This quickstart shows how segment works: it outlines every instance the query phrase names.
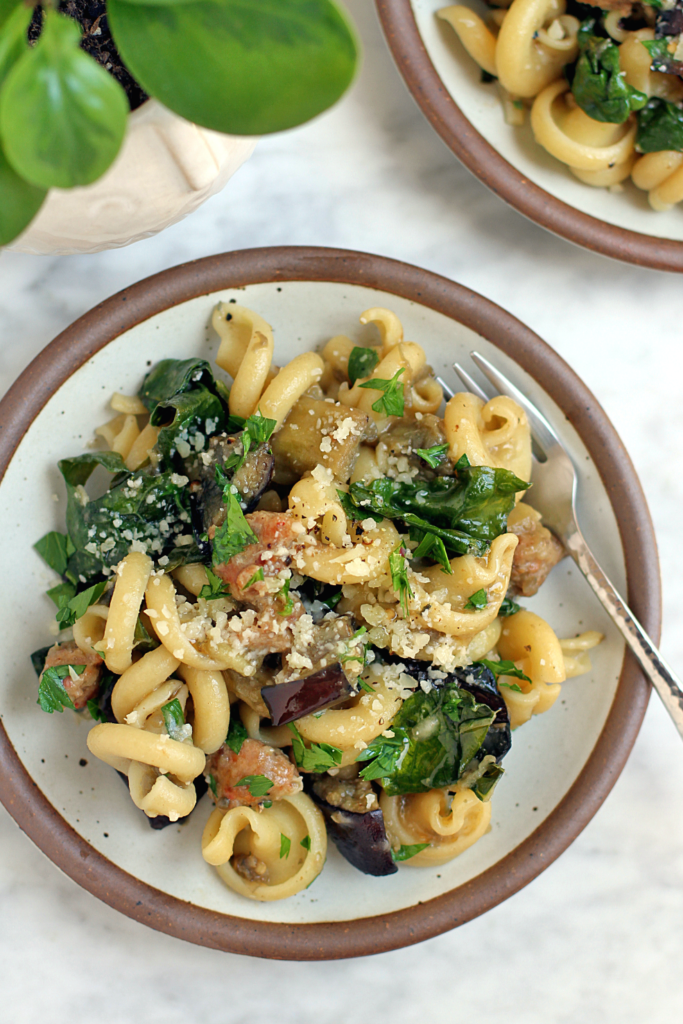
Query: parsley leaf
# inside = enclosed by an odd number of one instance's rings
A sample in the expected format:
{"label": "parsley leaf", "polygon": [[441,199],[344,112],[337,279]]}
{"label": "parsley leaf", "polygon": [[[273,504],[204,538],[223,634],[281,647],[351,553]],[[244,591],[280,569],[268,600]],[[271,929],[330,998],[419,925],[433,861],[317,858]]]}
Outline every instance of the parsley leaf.
{"label": "parsley leaf", "polygon": [[247,522],[242,511],[237,495],[232,492],[230,485],[226,485],[224,492],[224,500],[226,507],[226,517],[223,523],[217,527],[213,540],[213,566],[228,562],[231,557],[240,552],[250,544],[257,543],[258,539]]}
{"label": "parsley leaf", "polygon": [[64,576],[67,571],[68,561],[76,549],[69,536],[53,531],[45,535],[33,545],[35,549],[47,564],[60,576]]}
{"label": "parsley leaf", "polygon": [[205,566],[205,570],[207,575],[208,584],[203,586],[200,591],[198,597],[205,600],[210,601],[218,599],[226,596],[230,596],[230,591],[222,579],[214,573],[209,566]]}
{"label": "parsley leaf", "polygon": [[283,607],[278,614],[282,616],[287,616],[292,613],[294,605],[293,600],[289,594],[289,591],[291,582],[288,578],[284,583],[277,596],[283,597]]}
{"label": "parsley leaf", "polygon": [[258,568],[250,579],[243,588],[244,591],[248,589],[257,582],[264,580],[264,572],[262,568]]}
{"label": "parsley leaf", "polygon": [[374,693],[376,692],[375,688],[370,685],[366,680],[360,679],[358,681],[358,685],[360,689],[368,693]]}
{"label": "parsley leaf", "polygon": [[280,859],[287,858],[289,857],[291,846],[291,839],[283,834],[281,832],[280,837]]}
{"label": "parsley leaf", "polygon": [[140,653],[154,649],[159,646],[159,641],[148,632],[140,616],[138,616],[134,630],[133,647],[139,650]]}
{"label": "parsley leaf", "polygon": [[232,470],[236,473],[244,464],[250,450],[269,440],[277,425],[277,421],[263,416],[260,411],[250,417],[242,424],[242,454],[235,452],[229,456],[222,469]]}
{"label": "parsley leaf", "polygon": [[231,716],[229,730],[226,739],[226,745],[230,747],[237,756],[240,752],[243,744],[248,737],[247,731],[241,720],[236,716]]}
{"label": "parsley leaf", "polygon": [[425,460],[431,468],[437,468],[445,459],[449,449],[449,443],[447,443],[432,446],[426,449],[415,448],[415,453]]}
{"label": "parsley leaf", "polygon": [[470,467],[471,465],[468,457],[466,453],[463,453],[455,464],[455,470],[462,470]]}
{"label": "parsley leaf", "polygon": [[366,643],[362,646],[362,650],[350,651],[350,647],[354,640],[359,638],[367,633],[367,627],[362,626],[354,633],[345,646],[345,653],[339,654],[339,661],[343,664],[350,661],[354,661],[360,663],[362,667],[365,667],[365,662],[367,651],[372,644]]}
{"label": "parsley leaf", "polygon": [[407,617],[409,613],[408,604],[408,599],[414,595],[408,579],[407,561],[405,555],[405,550],[400,543],[395,550],[390,553],[389,558],[389,567],[392,579],[392,584],[394,591],[398,594],[404,617]]}
{"label": "parsley leaf", "polygon": [[300,842],[300,844],[305,850],[310,850],[311,846],[311,839],[310,835],[306,835]]}
{"label": "parsley leaf", "polygon": [[325,604],[329,609],[334,609],[341,599],[343,595],[341,589],[340,589],[325,598],[321,598],[321,603]]}
{"label": "parsley leaf", "polygon": [[103,711],[96,700],[91,699],[87,701],[87,708],[91,717],[94,721],[102,723],[108,721]]}
{"label": "parsley leaf", "polygon": [[206,778],[209,787],[215,799],[217,799],[217,783],[214,774],[209,774]]}
{"label": "parsley leaf", "polygon": [[106,581],[96,584],[78,594],[69,593],[70,584],[62,584],[48,591],[48,595],[55,601],[58,609],[56,615],[57,621],[62,629],[72,626],[76,620],[82,617],[91,605],[96,603],[102,595],[106,587]]}
{"label": "parsley leaf", "polygon": [[287,725],[293,736],[292,746],[296,765],[305,771],[319,773],[323,772],[340,764],[342,759],[342,751],[328,743],[313,743],[307,748],[297,728],[292,722]]}
{"label": "parsley leaf", "polygon": [[82,675],[85,670],[86,665],[60,665],[45,669],[40,680],[37,703],[41,706],[42,710],[51,714],[55,711],[62,712],[65,707],[75,711],[75,706],[64,685],[63,680],[71,675],[70,668],[78,675]]}
{"label": "parsley leaf", "polygon": [[415,856],[430,845],[428,842],[411,845],[401,845],[398,850],[391,848],[391,857],[396,862],[401,862],[409,859]]}
{"label": "parsley leaf", "polygon": [[498,613],[499,616],[505,617],[516,614],[517,612],[521,610],[521,606],[511,599],[506,597],[501,604]]}
{"label": "parsley leaf", "polygon": [[412,558],[415,559],[429,557],[441,565],[442,571],[448,574],[452,574],[452,570],[444,542],[442,538],[433,533],[424,531],[415,527],[410,527],[410,536],[411,540],[419,542],[417,548],[413,551]]}
{"label": "parsley leaf", "polygon": [[[512,661],[502,660],[496,661],[492,660],[480,659],[474,664],[479,664],[483,665],[491,671],[498,681],[499,676],[504,675],[524,680],[531,683],[531,680],[521,670],[516,667]],[[521,688],[513,684],[502,683],[498,685],[506,686],[511,689],[521,692]]]}
{"label": "parsley leaf", "polygon": [[184,731],[185,721],[182,707],[178,698],[174,699],[162,706],[161,710],[167,733],[171,739],[182,741],[184,738]]}
{"label": "parsley leaf", "polygon": [[383,413],[387,416],[404,416],[404,384],[398,380],[399,376],[405,372],[405,368],[401,367],[390,379],[372,378],[358,386],[362,388],[366,388],[383,392],[379,399],[372,404],[372,409],[378,413]]}
{"label": "parsley leaf", "polygon": [[351,388],[359,378],[368,377],[379,361],[379,351],[375,348],[366,348],[355,346],[349,356],[348,365],[348,374]]}
{"label": "parsley leaf", "polygon": [[480,610],[486,607],[488,603],[488,598],[486,588],[482,588],[471,595],[463,607],[469,610]]}
{"label": "parsley leaf", "polygon": [[248,775],[243,778],[234,784],[237,787],[245,785],[247,786],[251,795],[255,797],[265,796],[273,787],[274,783],[268,778],[262,775]]}

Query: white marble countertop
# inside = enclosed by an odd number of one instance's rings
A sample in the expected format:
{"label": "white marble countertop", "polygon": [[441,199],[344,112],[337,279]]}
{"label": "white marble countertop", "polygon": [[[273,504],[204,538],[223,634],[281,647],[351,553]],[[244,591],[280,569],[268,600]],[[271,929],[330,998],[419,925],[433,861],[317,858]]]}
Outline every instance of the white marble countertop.
{"label": "white marble countertop", "polygon": [[[630,761],[603,808],[567,852],[526,889],[479,919],[422,945],[362,960],[319,964],[272,963],[210,951],[155,933],[114,912],[64,877],[29,841],[0,807],[0,977],[3,1019],[13,1023],[94,1021],[177,1024],[275,1019],[303,1024],[334,1024],[359,1018],[405,1024],[483,1019],[493,1024],[665,1024],[681,1020],[683,932],[683,748],[673,727],[654,697]],[[424,266],[466,284],[514,313],[557,349],[597,395],[628,447],[648,497],[660,546],[665,612],[662,647],[665,657],[683,672],[683,582],[679,538],[683,493],[680,308],[681,278],[611,262],[555,238],[509,209],[459,165],[415,107],[387,53],[370,0],[347,0],[366,45],[364,70],[352,91],[336,109],[307,127],[263,141],[229,186],[186,221],[132,248],[84,257],[0,256],[0,388],[3,392],[52,337],[97,302],[142,277],[189,259],[227,250],[275,244],[316,244],[371,251]]]}

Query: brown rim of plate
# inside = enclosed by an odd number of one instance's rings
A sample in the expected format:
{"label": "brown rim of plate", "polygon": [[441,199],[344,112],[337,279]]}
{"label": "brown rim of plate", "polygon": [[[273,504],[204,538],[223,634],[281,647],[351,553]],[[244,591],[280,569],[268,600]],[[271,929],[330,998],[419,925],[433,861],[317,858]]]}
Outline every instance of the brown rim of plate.
{"label": "brown rim of plate", "polygon": [[432,62],[423,42],[413,13],[411,0],[375,0],[383,31],[396,64],[416,102],[433,127],[459,159],[479,180],[510,205],[536,223],[567,240],[606,256],[653,269],[683,272],[683,242],[648,235],[615,226],[579,211],[533,183],[510,163],[477,132],[450,95]]}
{"label": "brown rim of plate", "polygon": [[[109,298],[68,327],[28,366],[0,403],[0,480],[27,429],[52,395],[80,367],[119,335],[161,311],[207,293],[264,282],[326,281],[365,286],[400,296],[449,316],[485,337],[532,376],[561,408],[586,445],[606,487],[617,520],[626,564],[629,602],[645,628],[657,640],[660,626],[660,590],[656,544],[647,505],[633,466],[617,434],[593,395],[555,352],[526,326],[490,301],[464,287],[428,271],[382,257],[357,252],[321,248],[285,247],[246,250],[209,257],[164,271]],[[173,936],[215,949],[276,959],[307,960],[344,958],[391,950],[430,938],[478,916],[522,888],[562,853],[595,814],[621,772],[640,728],[650,690],[632,656],[627,652],[610,715],[592,753],[570,791],[531,836],[490,869],[449,893],[394,913],[347,921],[301,925],[252,921],[198,907],[158,891],[116,866],[78,835],[37,788],[0,725],[0,799],[24,831],[59,868],[99,899],[134,919]]]}

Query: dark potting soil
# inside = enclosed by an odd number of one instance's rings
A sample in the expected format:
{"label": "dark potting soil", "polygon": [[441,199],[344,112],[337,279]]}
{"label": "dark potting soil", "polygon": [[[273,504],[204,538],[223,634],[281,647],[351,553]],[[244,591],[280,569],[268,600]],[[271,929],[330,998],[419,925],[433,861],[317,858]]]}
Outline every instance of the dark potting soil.
{"label": "dark potting soil", "polygon": [[[59,9],[80,23],[84,32],[81,47],[117,79],[126,92],[131,111],[140,106],[148,97],[132,76],[123,63],[114,43],[109,28],[105,0],[60,0]],[[40,34],[42,23],[42,8],[36,8],[28,32],[29,40],[34,43]]]}

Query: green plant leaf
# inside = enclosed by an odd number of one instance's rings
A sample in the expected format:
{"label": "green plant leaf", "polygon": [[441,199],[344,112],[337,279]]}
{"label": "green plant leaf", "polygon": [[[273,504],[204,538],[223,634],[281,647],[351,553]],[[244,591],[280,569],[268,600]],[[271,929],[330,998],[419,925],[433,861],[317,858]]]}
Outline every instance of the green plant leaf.
{"label": "green plant leaf", "polygon": [[15,7],[8,17],[3,15],[3,2],[0,0],[0,87],[13,66],[29,49],[28,45],[27,30],[34,10],[21,5]]}
{"label": "green plant leaf", "polygon": [[357,59],[357,44],[348,20],[332,0],[200,0],[164,4],[109,0],[107,7],[110,27],[122,58],[142,87],[172,110],[191,121],[215,130],[241,135],[259,135],[290,128],[311,119],[335,103],[352,81]]}
{"label": "green plant leaf", "polygon": [[81,30],[73,19],[48,9],[45,13],[43,30],[36,44],[20,58],[9,73],[0,94],[0,134],[7,159],[16,172],[34,185],[43,188],[58,187],[67,188],[91,183],[104,173],[116,157],[124,137],[129,107],[124,90],[107,72],[80,48]]}
{"label": "green plant leaf", "polygon": [[[0,29],[1,29],[20,5],[23,5],[21,0],[0,0]],[[32,15],[32,9],[27,9],[29,12],[29,22]]]}
{"label": "green plant leaf", "polygon": [[0,246],[7,245],[25,230],[38,212],[46,196],[46,190],[36,187],[20,177],[8,163],[0,147]]}

